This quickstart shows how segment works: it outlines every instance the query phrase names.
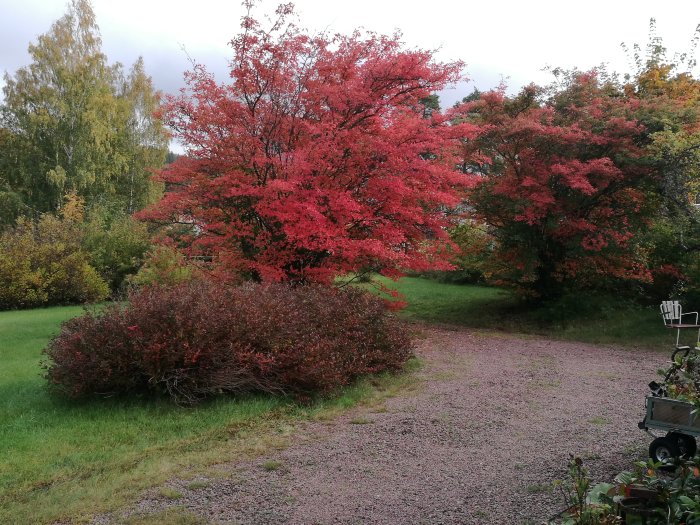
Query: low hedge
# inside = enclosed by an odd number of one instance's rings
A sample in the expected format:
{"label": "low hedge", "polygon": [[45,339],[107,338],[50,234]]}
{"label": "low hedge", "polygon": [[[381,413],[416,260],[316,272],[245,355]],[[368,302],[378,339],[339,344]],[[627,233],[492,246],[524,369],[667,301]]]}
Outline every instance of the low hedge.
{"label": "low hedge", "polygon": [[251,284],[233,288],[203,281],[195,281],[168,287],[146,287],[133,292],[125,303],[67,321],[45,350],[48,382],[52,391],[75,398],[98,394],[107,395],[153,392],[168,394],[178,403],[190,404],[212,394],[261,391],[282,393],[302,397],[331,391],[365,374],[400,369],[411,354],[410,339],[397,320],[390,315],[381,301],[357,289],[316,286],[291,287],[284,284]]}

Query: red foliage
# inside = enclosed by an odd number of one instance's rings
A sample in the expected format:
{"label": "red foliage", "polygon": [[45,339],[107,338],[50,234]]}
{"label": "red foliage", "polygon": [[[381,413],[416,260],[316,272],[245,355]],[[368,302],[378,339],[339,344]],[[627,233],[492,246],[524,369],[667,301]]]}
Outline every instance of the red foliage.
{"label": "red foliage", "polygon": [[388,315],[381,300],[353,288],[340,290],[324,286],[248,285],[241,287],[224,287],[201,282],[192,282],[168,288],[148,287],[133,294],[126,306],[111,306],[101,313],[87,315],[68,321],[46,350],[49,360],[47,377],[52,388],[70,397],[83,397],[88,395],[154,391],[167,393],[180,403],[190,403],[204,396],[217,393],[261,391],[282,392],[300,396],[326,392],[348,383],[360,375],[401,368],[410,354],[410,340],[394,319]]}
{"label": "red foliage", "polygon": [[224,271],[248,274],[260,279],[329,282],[338,274],[362,268],[419,270],[448,267],[439,254],[451,243],[445,232],[445,207],[459,202],[454,189],[464,182],[464,175],[454,172],[450,163],[439,157],[449,126],[438,111],[428,116],[420,100],[459,78],[461,63],[437,64],[429,51],[403,49],[397,35],[310,36],[284,21],[291,9],[278,10],[279,18],[270,32],[263,29],[250,15],[243,19],[243,32],[232,41],[231,83],[218,85],[201,65],[186,76],[190,91],[166,101],[163,117],[188,149],[188,154],[160,173],[170,190],[160,203],[143,213],[141,217],[164,223],[184,223],[192,226],[190,235],[181,239],[193,252],[210,254]]}
{"label": "red foliage", "polygon": [[498,259],[504,264],[494,273],[502,281],[514,283],[536,295],[545,296],[561,288],[561,282],[574,279],[582,286],[610,276],[626,279],[648,280],[651,274],[635,252],[634,234],[643,222],[644,193],[639,189],[647,172],[637,160],[642,153],[636,144],[644,128],[632,118],[631,102],[598,82],[594,73],[575,76],[565,88],[541,102],[543,91],[531,85],[516,97],[508,98],[501,92],[484,93],[480,99],[455,108],[451,115],[455,122],[455,132],[462,136],[462,168],[480,177],[469,199],[476,216],[491,226],[499,242]]}

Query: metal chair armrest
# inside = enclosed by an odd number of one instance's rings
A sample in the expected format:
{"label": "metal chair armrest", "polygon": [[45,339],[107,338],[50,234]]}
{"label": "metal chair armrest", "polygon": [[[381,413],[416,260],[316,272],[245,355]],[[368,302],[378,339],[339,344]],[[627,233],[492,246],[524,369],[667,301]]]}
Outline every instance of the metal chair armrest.
{"label": "metal chair armrest", "polygon": [[[695,323],[697,326],[698,322],[698,312],[686,312],[688,313],[683,313],[682,312],[681,317],[688,315],[695,315]],[[680,319],[679,320],[680,322]]]}

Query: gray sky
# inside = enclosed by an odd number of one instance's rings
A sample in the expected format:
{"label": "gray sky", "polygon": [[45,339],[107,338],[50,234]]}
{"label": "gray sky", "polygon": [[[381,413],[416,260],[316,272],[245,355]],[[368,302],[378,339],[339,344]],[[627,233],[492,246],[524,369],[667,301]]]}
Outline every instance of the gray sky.
{"label": "gray sky", "polygon": [[[547,65],[586,69],[607,61],[613,70],[622,71],[628,68],[628,61],[620,47],[620,42],[646,44],[650,17],[657,18],[657,31],[671,52],[688,50],[695,27],[700,23],[700,0],[590,0],[586,2],[531,0],[452,1],[440,0],[416,2],[408,0],[296,0],[301,25],[314,31],[349,32],[361,26],[384,34],[400,29],[408,46],[435,49],[440,60],[461,59],[467,63],[466,72],[473,83],[442,95],[443,106],[447,106],[476,87],[483,90],[496,86],[504,77],[512,91],[529,82],[548,83],[551,77],[540,70]],[[175,92],[182,84],[182,73],[189,68],[187,54],[213,71],[219,80],[225,80],[230,51],[226,44],[238,31],[242,8],[238,0],[92,0],[103,39],[103,48],[110,60],[130,64],[140,55],[144,57],[146,68],[158,88],[165,92]],[[49,29],[51,23],[66,11],[65,0],[0,0],[0,70],[11,72],[28,63],[27,44]],[[273,12],[279,1],[261,0],[258,14]]]}

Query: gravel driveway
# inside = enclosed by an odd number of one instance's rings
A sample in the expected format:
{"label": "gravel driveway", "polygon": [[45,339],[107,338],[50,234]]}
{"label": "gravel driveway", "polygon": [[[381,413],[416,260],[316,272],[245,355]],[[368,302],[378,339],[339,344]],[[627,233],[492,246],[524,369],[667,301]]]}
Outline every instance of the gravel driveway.
{"label": "gravel driveway", "polygon": [[166,502],[161,498],[145,499],[134,508],[139,512],[161,511],[168,505],[179,505],[214,523],[267,524],[538,524],[562,509],[562,499],[549,488],[554,480],[565,478],[569,453],[582,457],[595,480],[609,480],[645,454],[650,438],[638,429],[648,382],[656,377],[656,370],[668,360],[667,354],[578,343],[473,333],[468,331],[428,328],[418,344],[418,354],[426,364],[419,374],[423,385],[417,392],[389,399],[382,408],[358,408],[334,421],[303,424],[289,449],[257,460],[231,464],[231,476],[192,490],[186,482],[173,481],[170,485],[184,495],[175,502]]}

